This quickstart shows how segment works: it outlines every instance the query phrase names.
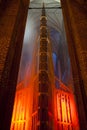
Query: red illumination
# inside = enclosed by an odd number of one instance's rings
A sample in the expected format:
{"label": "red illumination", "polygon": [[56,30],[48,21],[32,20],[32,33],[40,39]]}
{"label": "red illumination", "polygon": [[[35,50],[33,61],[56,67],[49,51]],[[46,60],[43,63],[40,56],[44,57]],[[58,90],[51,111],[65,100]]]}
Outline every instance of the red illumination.
{"label": "red illumination", "polygon": [[77,114],[76,107],[73,95],[69,93],[59,90],[58,89],[57,96],[57,130],[74,130],[72,129],[77,130],[79,130],[78,118]]}
{"label": "red illumination", "polygon": [[62,113],[62,118],[63,122],[67,122],[67,118],[66,109],[66,105],[65,98],[63,96],[61,100]]}
{"label": "red illumination", "polygon": [[14,106],[12,118],[11,126],[10,130],[28,130],[30,127],[30,122],[29,124],[30,120],[30,104],[29,106],[30,103],[29,98],[30,100],[29,95],[29,88],[23,88],[17,91],[16,92]]}

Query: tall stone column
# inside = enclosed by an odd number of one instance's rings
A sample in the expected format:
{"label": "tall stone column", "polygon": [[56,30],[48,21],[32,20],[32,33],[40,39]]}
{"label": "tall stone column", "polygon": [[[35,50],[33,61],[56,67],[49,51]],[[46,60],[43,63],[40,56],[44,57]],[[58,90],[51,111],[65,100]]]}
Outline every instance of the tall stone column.
{"label": "tall stone column", "polygon": [[72,68],[73,77],[74,81],[74,85],[75,93],[77,104],[79,116],[80,126],[81,130],[86,129],[87,129],[87,117],[86,119],[87,111],[87,44],[86,46],[87,38],[87,8],[86,10],[87,5],[86,1],[80,0],[74,0],[76,1],[68,0],[61,0],[63,12],[65,27],[67,36],[68,46],[70,57]]}
{"label": "tall stone column", "polygon": [[43,3],[42,14],[40,18],[40,42],[38,50],[39,48],[39,62],[38,71],[39,69],[38,78],[38,92],[37,109],[37,113],[38,117],[37,122],[37,128],[35,129],[40,130],[53,130],[53,102],[52,98],[53,100],[53,94],[52,96],[53,92],[53,88],[51,80],[53,81],[53,71],[51,67],[52,66],[52,62],[50,61],[52,61],[51,48],[50,49],[51,44],[49,38],[47,26],[47,17],[46,17],[44,4]]}
{"label": "tall stone column", "polygon": [[42,16],[40,18],[41,25],[40,26],[40,42],[39,57],[39,89],[38,96],[39,94],[38,98],[39,102],[38,103],[38,125],[39,123],[38,127],[38,130],[49,130],[48,123],[48,100],[49,92],[48,94],[49,85],[48,70],[48,56],[47,52],[48,48],[47,33],[47,17],[45,15],[45,10],[44,5],[42,11]]}
{"label": "tall stone column", "polygon": [[21,53],[23,40],[25,26],[27,14],[28,10],[29,0],[10,0],[12,1],[6,0],[2,0],[0,4],[0,130],[9,130],[10,128],[11,117],[13,108],[14,98],[16,86],[18,73],[19,66]]}

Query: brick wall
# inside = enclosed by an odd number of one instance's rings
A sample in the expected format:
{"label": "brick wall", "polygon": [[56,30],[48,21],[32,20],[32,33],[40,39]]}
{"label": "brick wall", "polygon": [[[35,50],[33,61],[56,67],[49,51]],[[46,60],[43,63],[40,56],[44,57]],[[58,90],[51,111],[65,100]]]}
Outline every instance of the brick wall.
{"label": "brick wall", "polygon": [[86,36],[87,38],[87,13],[86,15],[87,10],[86,8],[87,6],[85,2],[82,2],[79,0],[79,3],[78,1],[66,0],[65,1],[61,0],[62,4],[62,6],[64,18],[65,27],[67,36],[68,46],[70,57],[72,69],[73,76],[74,82],[74,87],[77,104],[79,116],[80,126],[80,130],[87,129],[87,121],[86,117],[87,113],[87,80],[87,46],[86,44],[87,40]]}
{"label": "brick wall", "polygon": [[15,91],[16,87],[17,78],[19,66],[21,53],[23,40],[25,26],[27,14],[29,1],[27,0],[10,0],[12,1],[7,0],[6,2],[1,5],[0,12],[0,107],[0,130],[9,130],[11,118],[12,111],[14,100]]}
{"label": "brick wall", "polygon": [[11,39],[12,38],[12,34],[16,20],[16,17],[18,12],[19,4],[16,3],[18,2],[12,3],[13,2],[9,3],[10,2],[6,3],[9,5],[7,7],[2,9],[2,13],[0,19],[0,53],[1,51],[0,56],[0,78],[1,80],[1,76],[4,68],[4,65],[6,58],[9,48]]}

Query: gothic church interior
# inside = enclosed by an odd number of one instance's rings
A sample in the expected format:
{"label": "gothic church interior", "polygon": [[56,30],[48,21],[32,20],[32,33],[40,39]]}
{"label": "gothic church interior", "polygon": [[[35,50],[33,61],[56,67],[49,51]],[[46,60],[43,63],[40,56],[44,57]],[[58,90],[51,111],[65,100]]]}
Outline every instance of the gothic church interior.
{"label": "gothic church interior", "polygon": [[87,9],[87,2],[84,0],[78,0],[72,1],[64,0],[66,1],[60,0],[21,0],[16,1],[14,0],[11,1],[7,0],[1,0],[0,3],[0,50],[1,54],[0,59],[0,114],[0,121],[2,125],[0,125],[0,130],[36,130],[86,130],[87,128],[87,78],[87,48],[86,44],[87,30],[87,17],[86,13]]}

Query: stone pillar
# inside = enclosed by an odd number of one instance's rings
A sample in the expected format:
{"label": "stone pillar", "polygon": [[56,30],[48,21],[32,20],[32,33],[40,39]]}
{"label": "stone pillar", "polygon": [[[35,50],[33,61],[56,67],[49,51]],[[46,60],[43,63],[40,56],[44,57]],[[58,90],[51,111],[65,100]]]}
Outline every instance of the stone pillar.
{"label": "stone pillar", "polygon": [[27,14],[28,10],[29,0],[10,0],[12,1],[7,0],[3,0],[0,6],[0,130],[8,130],[10,129],[11,117],[13,108],[14,98],[16,86],[18,73],[20,60],[21,53],[23,40],[25,26]]}
{"label": "stone pillar", "polygon": [[80,127],[81,130],[86,129],[87,129],[87,121],[86,117],[87,113],[87,44],[86,46],[87,40],[87,8],[86,10],[87,5],[85,1],[77,0],[71,1],[73,0],[61,0],[62,7],[63,11],[64,20],[66,33],[67,35],[68,46],[70,57],[72,68],[73,77],[74,81],[74,86],[76,99],[78,110],[79,115]]}
{"label": "stone pillar", "polygon": [[45,10],[44,5],[42,9],[42,14],[40,18],[40,23],[41,21],[40,28],[40,42],[39,57],[39,84],[38,99],[38,123],[37,130],[49,130],[48,121],[49,117],[48,119],[48,104],[49,92],[48,94],[49,87],[49,83],[48,68],[48,53],[47,55],[48,48],[47,33],[47,17],[45,15]]}

